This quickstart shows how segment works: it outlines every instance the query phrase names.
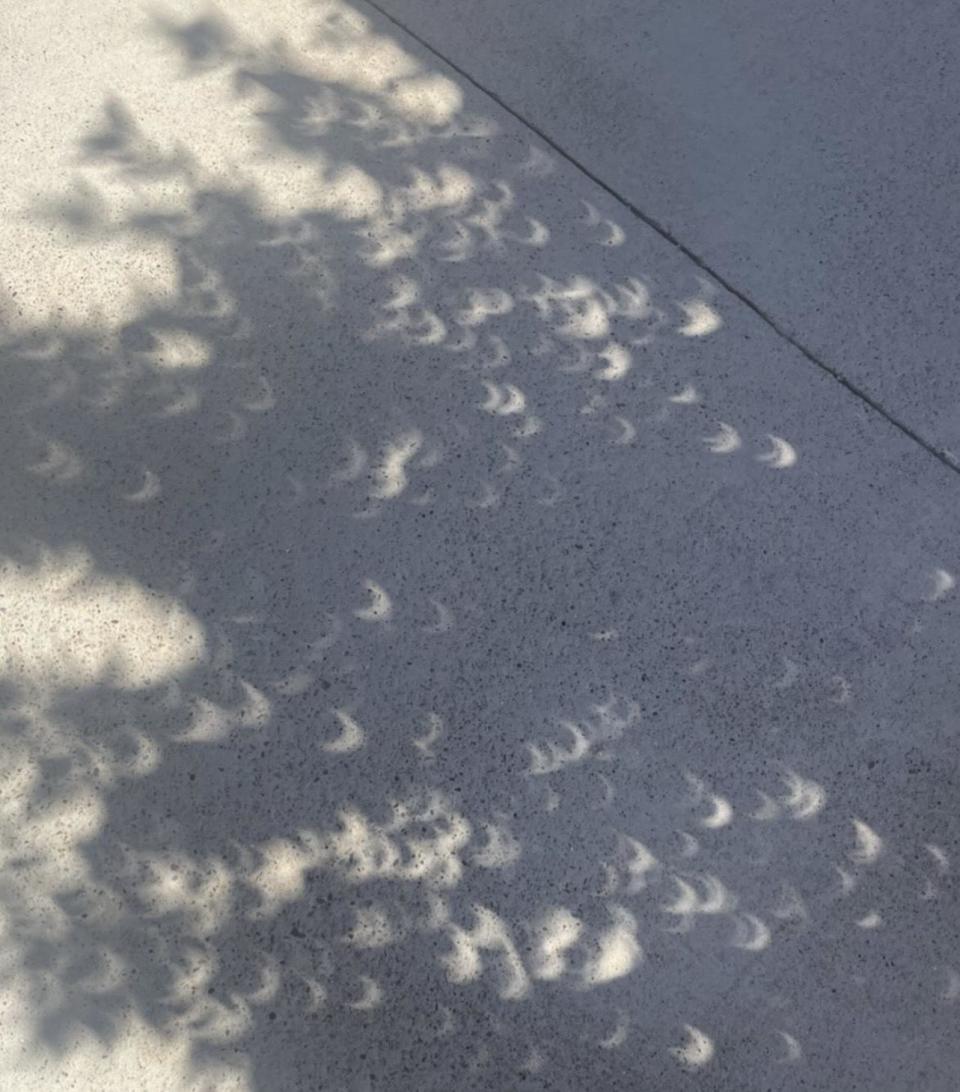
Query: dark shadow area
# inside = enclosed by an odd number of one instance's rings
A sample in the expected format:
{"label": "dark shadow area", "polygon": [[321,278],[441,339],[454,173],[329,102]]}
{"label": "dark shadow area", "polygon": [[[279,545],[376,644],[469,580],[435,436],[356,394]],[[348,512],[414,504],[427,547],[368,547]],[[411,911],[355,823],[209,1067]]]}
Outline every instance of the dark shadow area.
{"label": "dark shadow area", "polygon": [[[157,141],[116,97],[78,144],[77,178],[32,211],[76,235],[162,242],[175,261],[177,293],[143,300],[129,321],[16,325],[17,300],[6,300],[0,423],[0,600],[6,861],[0,888],[10,972],[24,982],[34,1051],[65,1058],[89,1035],[109,1049],[136,1024],[187,1044],[194,1088],[309,1089],[812,1087],[952,1088],[960,965],[955,869],[958,833],[952,577],[935,554],[937,513],[915,496],[895,527],[886,508],[855,501],[857,475],[879,457],[859,418],[820,451],[793,427],[830,404],[818,386],[801,407],[781,395],[785,350],[772,345],[761,367],[745,362],[762,333],[644,235],[629,238],[608,207],[518,131],[474,112],[451,81],[362,19],[331,16],[316,25],[325,78],[282,43],[259,45],[215,14],[186,26],[159,15],[150,31],[189,103],[196,81],[217,75],[251,114],[250,177],[229,185],[178,143]],[[881,472],[909,497],[910,455],[895,455]]]}

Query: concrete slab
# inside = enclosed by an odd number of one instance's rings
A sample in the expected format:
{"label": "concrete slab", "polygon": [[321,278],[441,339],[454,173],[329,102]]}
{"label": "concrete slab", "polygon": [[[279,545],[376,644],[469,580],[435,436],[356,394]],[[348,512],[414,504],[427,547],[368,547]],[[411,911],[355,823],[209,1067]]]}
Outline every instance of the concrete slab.
{"label": "concrete slab", "polygon": [[682,1089],[955,1089],[960,958],[956,641],[957,476],[803,359],[771,329],[523,128],[385,22],[344,4],[146,10],[103,2],[50,17],[28,5],[7,58],[17,128],[37,165],[4,191],[5,316],[0,430],[2,787],[3,1022],[0,1087],[15,1089]]}
{"label": "concrete slab", "polygon": [[889,1],[865,6],[817,0],[799,6],[740,0],[710,6],[691,0],[602,0],[589,4],[500,0],[455,3],[443,19],[429,0],[383,0],[381,5],[496,93],[683,241],[822,358],[955,460],[960,456],[960,312],[955,295],[960,259],[960,203],[955,199],[960,168],[960,78],[955,60],[957,7],[947,1],[908,6]]}

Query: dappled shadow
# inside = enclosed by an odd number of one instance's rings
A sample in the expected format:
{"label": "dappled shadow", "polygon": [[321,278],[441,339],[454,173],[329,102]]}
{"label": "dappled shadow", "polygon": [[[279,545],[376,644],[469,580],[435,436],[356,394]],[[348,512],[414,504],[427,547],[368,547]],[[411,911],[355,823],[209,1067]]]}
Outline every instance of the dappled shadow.
{"label": "dappled shadow", "polygon": [[[763,333],[563,166],[397,40],[341,4],[311,14],[305,45],[256,40],[214,13],[190,24],[156,13],[146,30],[183,102],[238,122],[229,165],[208,149],[150,131],[117,96],[78,140],[74,177],[26,212],[92,254],[106,239],[167,256],[172,290],[135,286],[117,316],[31,318],[11,293],[3,348],[1,601],[5,836],[5,969],[25,1010],[24,1059],[165,1042],[189,1087],[332,1088],[682,1087],[696,1073],[715,1085],[781,1087],[854,1087],[895,1065],[904,1086],[947,1087],[951,1003],[960,998],[954,879],[957,772],[935,763],[955,729],[925,699],[949,675],[952,577],[922,528],[883,535],[851,502],[845,475],[879,457],[829,435],[821,453],[803,422],[830,403],[818,387],[799,408],[783,394],[783,347],[749,356]],[[844,1046],[832,1022],[853,1012],[864,1033]],[[906,693],[889,680],[894,667],[918,679]]]}

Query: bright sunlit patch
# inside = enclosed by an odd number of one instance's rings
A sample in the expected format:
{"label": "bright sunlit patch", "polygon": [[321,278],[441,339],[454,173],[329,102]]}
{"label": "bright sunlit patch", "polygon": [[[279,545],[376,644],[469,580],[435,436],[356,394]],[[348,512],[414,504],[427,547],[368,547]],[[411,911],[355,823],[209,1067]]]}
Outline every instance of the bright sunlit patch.
{"label": "bright sunlit patch", "polygon": [[715,1052],[714,1043],[708,1035],[694,1026],[685,1024],[686,1040],[683,1045],[671,1049],[670,1054],[685,1068],[691,1070],[697,1070],[708,1064],[713,1057]]}
{"label": "bright sunlit patch", "polygon": [[871,911],[856,921],[857,926],[861,928],[870,930],[878,928],[884,923],[881,914],[876,911]]}
{"label": "bright sunlit patch", "polygon": [[198,621],[174,600],[149,591],[131,580],[108,578],[97,572],[92,559],[82,548],[58,553],[45,553],[34,566],[0,557],[0,602],[8,621],[0,630],[0,677],[38,689],[103,684],[134,691],[156,685],[200,662],[206,654],[204,632]]}

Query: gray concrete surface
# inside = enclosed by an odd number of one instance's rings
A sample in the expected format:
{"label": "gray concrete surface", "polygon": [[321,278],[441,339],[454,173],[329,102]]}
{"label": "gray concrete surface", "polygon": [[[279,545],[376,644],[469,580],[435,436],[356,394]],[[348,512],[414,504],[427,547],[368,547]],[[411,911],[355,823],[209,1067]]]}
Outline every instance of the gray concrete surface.
{"label": "gray concrete surface", "polygon": [[955,1089],[960,1068],[957,761],[958,475],[806,359],[751,311],[504,111],[370,9],[338,3],[151,9],[105,1],[52,13],[35,4],[4,13],[4,113],[12,154],[4,164],[0,582],[2,1089],[609,1089]]}
{"label": "gray concrete surface", "polygon": [[906,5],[892,0],[868,4],[822,0],[793,4],[738,0],[709,5],[697,0],[603,0],[583,4],[545,0],[458,0],[455,18],[440,18],[432,0],[378,0],[379,4],[481,82],[676,236],[827,363],[876,399],[894,416],[960,463],[960,319],[956,288],[960,252],[960,81],[957,4],[945,0]]}

